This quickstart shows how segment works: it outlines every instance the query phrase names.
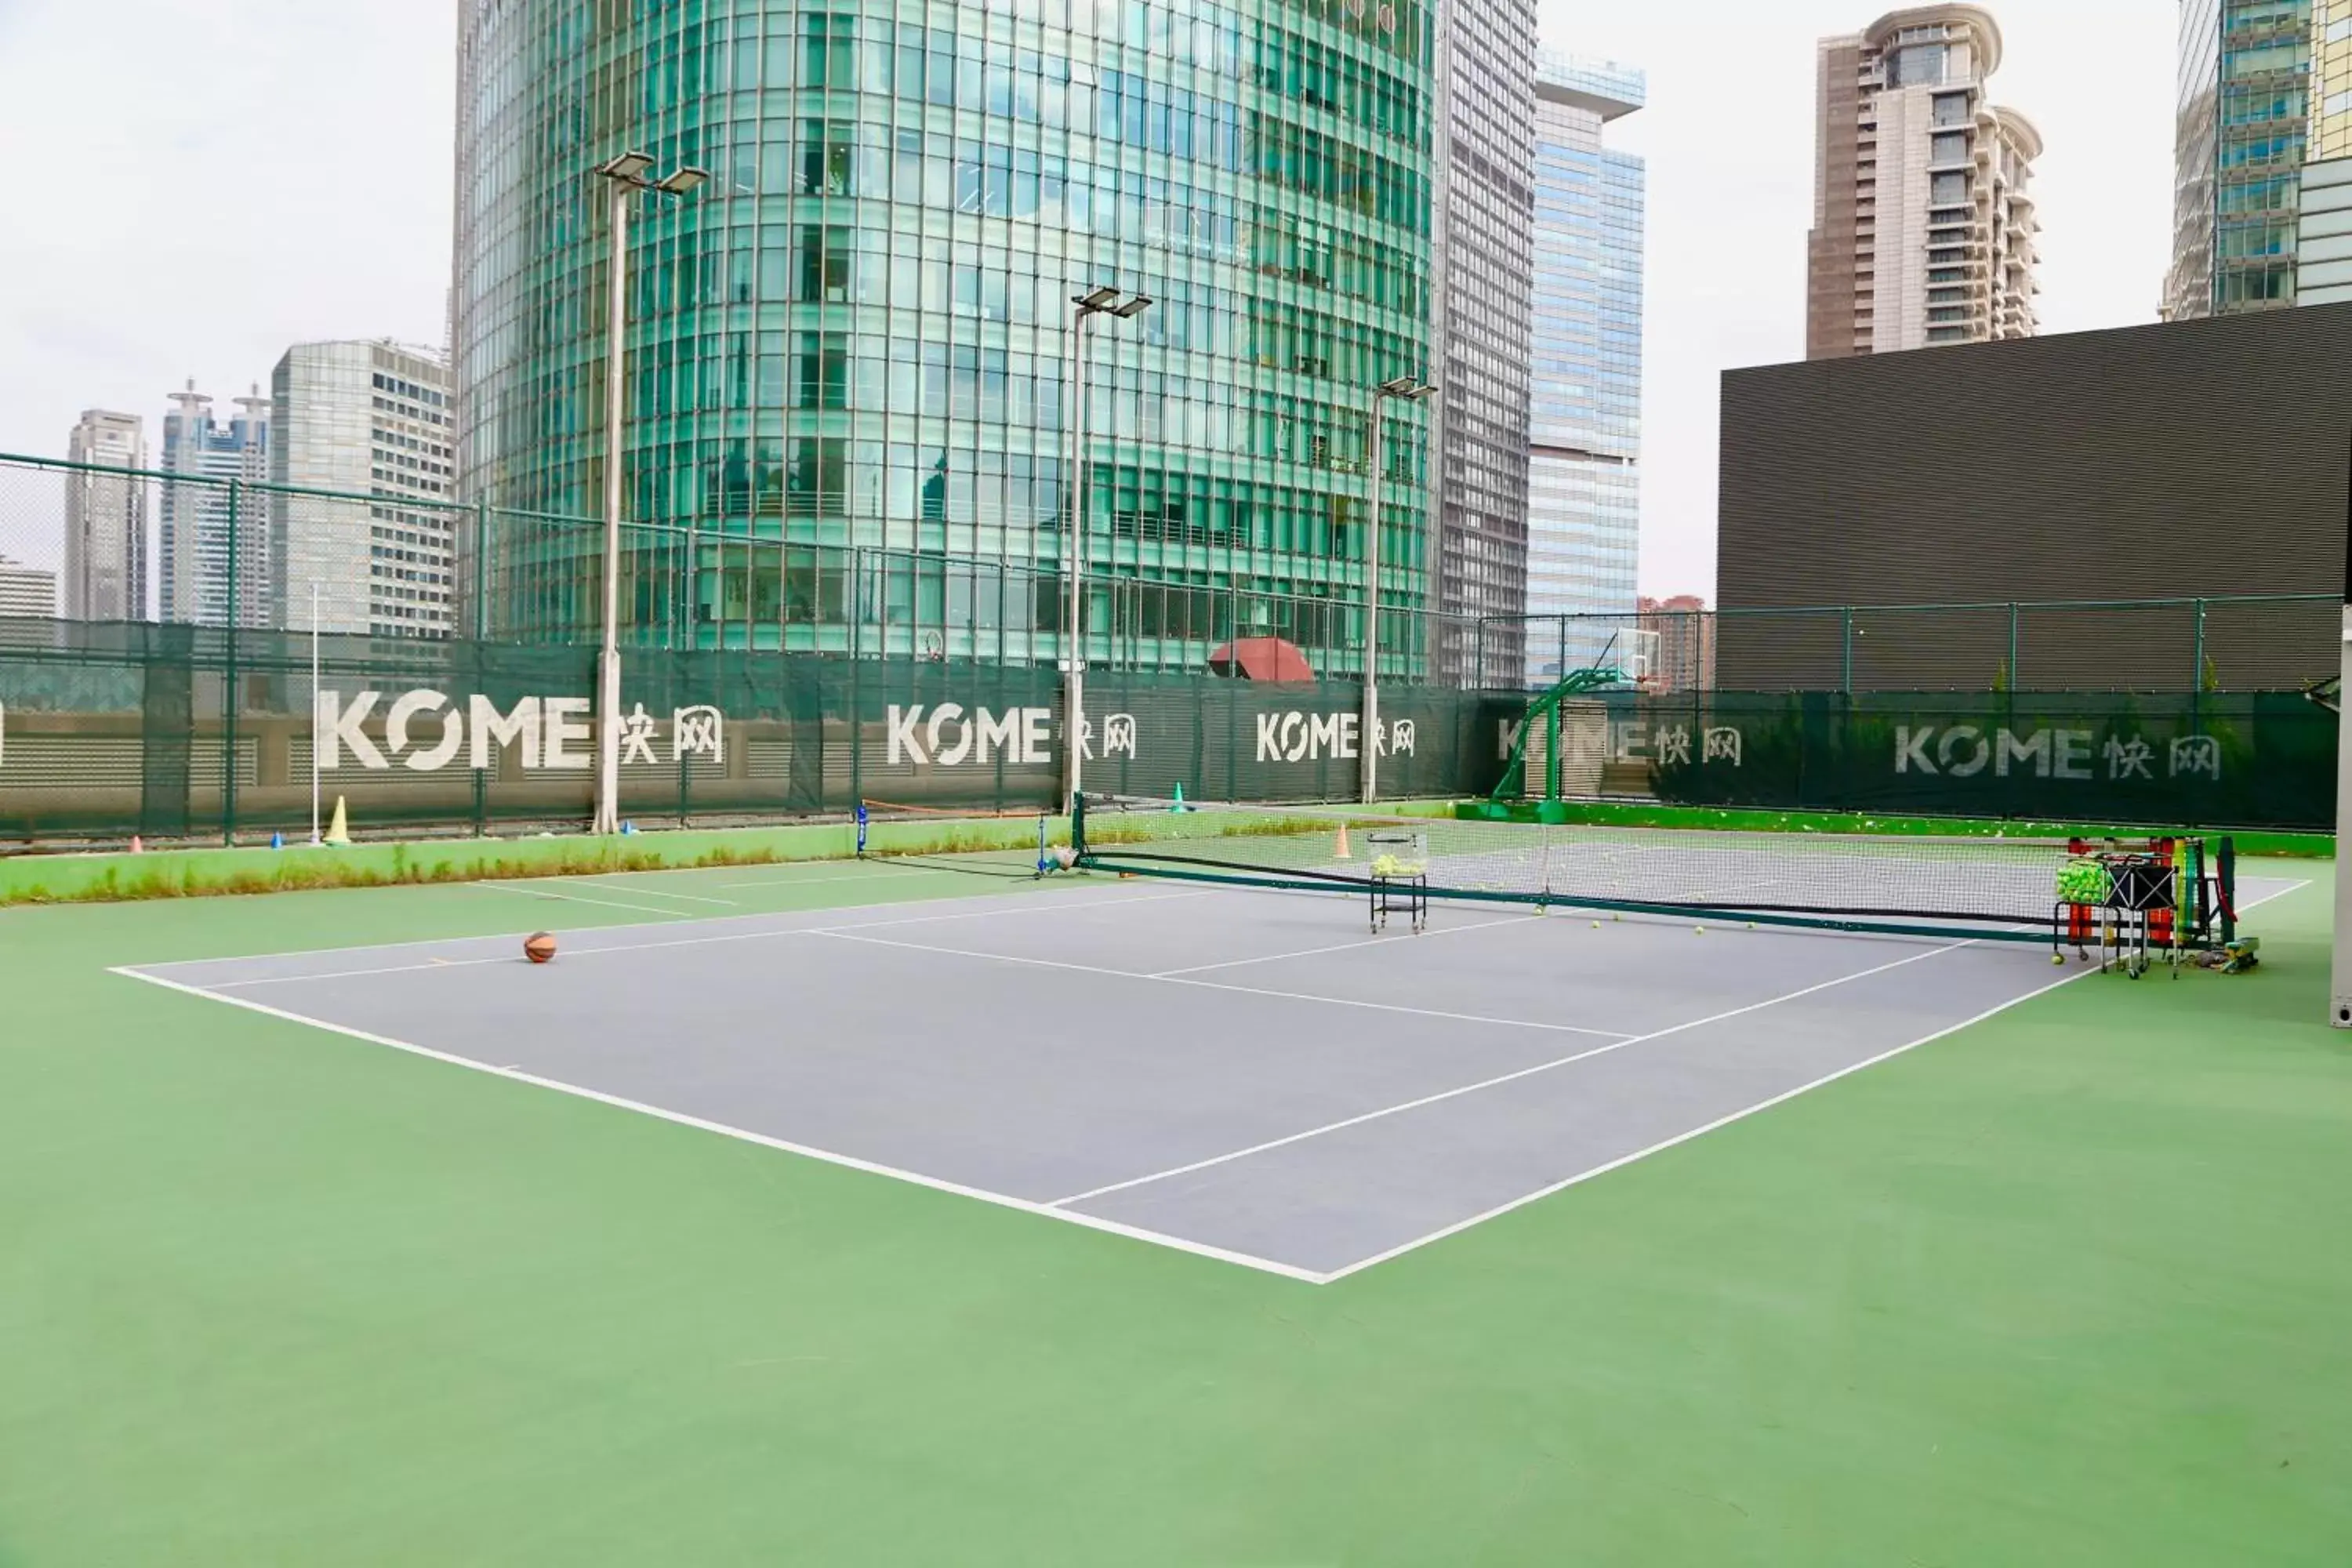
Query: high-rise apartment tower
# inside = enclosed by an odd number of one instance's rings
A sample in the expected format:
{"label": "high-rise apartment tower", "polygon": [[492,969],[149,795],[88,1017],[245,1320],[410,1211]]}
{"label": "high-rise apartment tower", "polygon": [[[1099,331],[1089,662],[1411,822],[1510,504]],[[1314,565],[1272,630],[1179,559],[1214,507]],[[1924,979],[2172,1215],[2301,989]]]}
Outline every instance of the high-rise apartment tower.
{"label": "high-rise apartment tower", "polygon": [[1940,5],[1892,12],[1861,34],[1823,39],[1817,56],[1818,130],[1814,224],[1810,237],[1807,355],[1815,360],[2030,336],[2037,331],[2037,214],[2031,188],[2033,162],[2043,151],[2039,132],[2022,114],[1990,103],[1986,86],[2001,61],[2002,37],[1991,14],[1973,5]]}

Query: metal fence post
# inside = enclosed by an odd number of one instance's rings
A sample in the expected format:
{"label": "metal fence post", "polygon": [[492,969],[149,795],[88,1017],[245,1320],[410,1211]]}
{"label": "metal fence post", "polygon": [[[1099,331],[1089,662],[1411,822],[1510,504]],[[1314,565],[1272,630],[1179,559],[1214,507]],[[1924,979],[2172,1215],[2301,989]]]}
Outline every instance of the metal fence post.
{"label": "metal fence post", "polygon": [[2194,625],[2193,646],[2194,652],[2191,690],[2201,699],[2206,688],[2207,642],[2207,621],[2208,601],[2200,597],[2193,602]]}
{"label": "metal fence post", "polygon": [[488,584],[488,563],[491,558],[491,543],[489,536],[489,514],[486,500],[477,499],[476,507],[474,562],[472,565],[474,610],[473,637],[478,643],[487,640]]}
{"label": "metal fence post", "polygon": [[1854,689],[1854,630],[1853,607],[1849,605],[1842,609],[1842,678],[1841,691],[1849,698],[1853,696]]}
{"label": "metal fence post", "polygon": [[2009,623],[2008,647],[2008,691],[2013,696],[2021,686],[2020,650],[2020,605],[2016,601],[2008,605]]}

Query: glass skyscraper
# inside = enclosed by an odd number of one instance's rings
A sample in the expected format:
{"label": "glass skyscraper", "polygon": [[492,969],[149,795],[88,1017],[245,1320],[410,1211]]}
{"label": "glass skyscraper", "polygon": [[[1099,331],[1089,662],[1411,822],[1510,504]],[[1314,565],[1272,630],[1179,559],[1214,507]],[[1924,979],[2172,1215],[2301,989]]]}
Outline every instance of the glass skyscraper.
{"label": "glass skyscraper", "polygon": [[2176,141],[2176,211],[2174,260],[2166,286],[2165,314],[2174,321],[2290,306],[2295,303],[2297,210],[2301,174],[2312,130],[2313,0],[2181,0]]}
{"label": "glass skyscraper", "polygon": [[1530,625],[1525,658],[1531,685],[1595,663],[1602,657],[1612,632],[1631,632],[1637,597],[1645,168],[1643,159],[1603,146],[1603,126],[1642,107],[1646,79],[1637,69],[1546,55],[1535,76],[1534,256],[1527,607],[1529,616],[1601,616],[1626,617],[1609,626]]}
{"label": "glass skyscraper", "polygon": [[[1236,633],[1276,632],[1341,658],[1359,643],[1372,388],[1392,376],[1433,374],[1433,16],[1423,0],[1013,0],[1013,5],[686,0],[662,7],[592,7],[572,0],[471,0],[461,25],[457,245],[454,312],[459,464],[467,497],[498,507],[594,516],[602,492],[606,228],[597,164],[627,149],[716,176],[684,202],[646,201],[633,221],[626,513],[670,531],[633,535],[624,613],[628,640],[704,647],[882,651],[1053,662],[1062,655],[1056,577],[1067,557],[1072,297],[1103,285],[1150,297],[1146,312],[1088,329],[1090,650],[1191,664]],[[1431,604],[1429,413],[1388,402],[1382,557],[1386,604],[1409,610]],[[575,531],[544,549],[576,553],[488,605],[491,628],[583,631],[595,621],[593,550]],[[1391,628],[1383,649],[1401,664],[1426,654]]]}

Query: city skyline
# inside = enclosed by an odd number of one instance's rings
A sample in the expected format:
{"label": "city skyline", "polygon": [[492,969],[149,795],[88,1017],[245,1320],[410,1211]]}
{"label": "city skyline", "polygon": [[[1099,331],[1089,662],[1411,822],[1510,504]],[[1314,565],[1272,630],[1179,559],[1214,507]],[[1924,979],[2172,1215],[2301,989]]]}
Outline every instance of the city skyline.
{"label": "city skyline", "polygon": [[[58,195],[68,221],[0,239],[0,258],[31,283],[26,300],[0,311],[0,343],[27,373],[0,395],[0,448],[52,454],[83,407],[126,407],[153,416],[152,387],[175,384],[195,364],[231,386],[261,374],[288,343],[365,334],[440,342],[446,320],[451,175],[442,151],[454,119],[454,27],[445,12],[322,15],[288,0],[260,0],[232,27],[147,0],[133,0],[103,68],[158,84],[91,136],[128,183]],[[1802,356],[1803,237],[1809,216],[1814,39],[1868,20],[1843,4],[1756,8],[1704,3],[1668,16],[1551,5],[1543,9],[1547,43],[1650,69],[1653,107],[1626,128],[1625,149],[1648,157],[1653,173],[1643,588],[1662,594],[1712,589],[1717,380],[1722,369]],[[2152,320],[2169,236],[2175,17],[2169,6],[2095,0],[2057,15],[2011,7],[2002,97],[2031,107],[2053,145],[2039,178],[2045,219],[2044,332]],[[66,88],[100,44],[61,0],[32,0],[0,19],[0,125],[26,132],[80,117]],[[273,123],[271,108],[300,113],[307,134],[284,147],[288,175],[249,191],[240,216],[190,200],[188,170]],[[191,237],[185,278],[209,309],[194,316],[147,287],[140,236],[166,228]],[[374,124],[389,117],[413,128],[417,155],[391,186],[338,178],[374,154]],[[1741,137],[1720,136],[1712,107],[1735,101],[1746,110]],[[1741,266],[1726,269],[1711,252],[1736,229]],[[1688,49],[1693,26],[1711,38],[1709,50]],[[2104,62],[2086,82],[2076,67],[2088,57]]]}

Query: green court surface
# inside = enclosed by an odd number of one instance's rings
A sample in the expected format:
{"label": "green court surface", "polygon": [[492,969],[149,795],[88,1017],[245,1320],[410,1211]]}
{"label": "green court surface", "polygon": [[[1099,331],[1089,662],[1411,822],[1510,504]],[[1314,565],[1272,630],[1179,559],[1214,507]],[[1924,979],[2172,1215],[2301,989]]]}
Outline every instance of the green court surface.
{"label": "green court surface", "polygon": [[0,911],[0,1564],[2340,1564],[2352,1560],[2352,1047],[2324,1026],[2332,867],[2254,917],[2267,966],[2252,977],[2085,978],[1924,1048],[1336,1284],[1313,1287],[718,1137],[135,983],[108,966],[712,914],[1003,893],[1010,884],[919,869],[817,863],[488,887],[459,884]]}

